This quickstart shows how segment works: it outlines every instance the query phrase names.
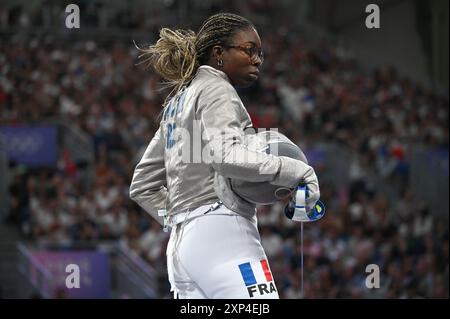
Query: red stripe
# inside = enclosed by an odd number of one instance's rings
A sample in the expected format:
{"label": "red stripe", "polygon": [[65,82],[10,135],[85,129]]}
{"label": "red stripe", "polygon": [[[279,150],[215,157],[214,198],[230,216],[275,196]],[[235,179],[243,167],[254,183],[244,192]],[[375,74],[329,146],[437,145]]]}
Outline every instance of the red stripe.
{"label": "red stripe", "polygon": [[264,259],[260,261],[261,264],[267,281],[269,282],[273,280],[272,275],[268,266],[267,260]]}

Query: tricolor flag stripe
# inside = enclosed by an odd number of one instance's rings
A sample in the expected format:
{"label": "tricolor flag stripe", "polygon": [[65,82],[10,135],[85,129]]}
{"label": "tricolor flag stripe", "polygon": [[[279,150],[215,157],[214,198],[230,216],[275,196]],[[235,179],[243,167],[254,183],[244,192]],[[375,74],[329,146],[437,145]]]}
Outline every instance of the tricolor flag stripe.
{"label": "tricolor flag stripe", "polygon": [[272,275],[268,266],[267,260],[264,259],[260,261],[261,265],[263,269],[266,280],[269,282],[273,280]]}
{"label": "tricolor flag stripe", "polygon": [[250,263],[245,263],[240,265],[239,264],[239,268],[242,276],[244,280],[246,286],[248,286],[256,284],[257,282],[252,269]]}

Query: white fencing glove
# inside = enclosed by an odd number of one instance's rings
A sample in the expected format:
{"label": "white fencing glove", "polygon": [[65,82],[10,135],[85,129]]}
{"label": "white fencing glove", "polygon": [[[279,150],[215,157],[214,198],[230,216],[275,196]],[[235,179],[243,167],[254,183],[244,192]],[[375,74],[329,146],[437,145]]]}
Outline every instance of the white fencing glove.
{"label": "white fencing glove", "polygon": [[287,218],[300,222],[311,222],[316,221],[322,218],[325,214],[325,205],[319,200],[320,196],[320,192],[318,188],[318,183],[305,184],[303,183],[296,187],[297,188],[292,198],[285,207],[284,212]]}

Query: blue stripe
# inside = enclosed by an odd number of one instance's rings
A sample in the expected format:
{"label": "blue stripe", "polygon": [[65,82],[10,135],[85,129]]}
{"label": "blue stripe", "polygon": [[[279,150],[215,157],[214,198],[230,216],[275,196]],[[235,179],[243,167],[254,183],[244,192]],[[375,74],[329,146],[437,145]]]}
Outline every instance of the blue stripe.
{"label": "blue stripe", "polygon": [[296,205],[295,207],[298,208],[305,208],[305,206]]}
{"label": "blue stripe", "polygon": [[244,280],[246,286],[248,286],[256,284],[257,282],[251,267],[250,263],[245,263],[240,265],[239,264],[239,268],[242,276]]}

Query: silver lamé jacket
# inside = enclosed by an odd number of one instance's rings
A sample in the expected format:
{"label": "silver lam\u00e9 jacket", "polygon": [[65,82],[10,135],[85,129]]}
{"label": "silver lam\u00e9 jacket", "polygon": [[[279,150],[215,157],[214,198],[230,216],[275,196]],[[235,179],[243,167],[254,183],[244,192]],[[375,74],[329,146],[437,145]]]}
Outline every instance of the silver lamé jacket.
{"label": "silver lam\u00e9 jacket", "polygon": [[[236,91],[225,73],[210,66],[200,66],[191,83],[170,100],[165,109],[158,129],[136,167],[130,187],[130,197],[162,224],[162,218],[158,216],[158,210],[166,209],[169,215],[221,200],[227,208],[247,218],[253,218],[256,212],[256,207],[235,194],[230,187],[230,179],[237,178],[252,181],[266,181],[276,185],[292,187],[298,184],[302,177],[299,168],[300,162],[286,157],[279,157],[259,152],[254,156],[257,151],[247,148],[243,142],[246,129],[252,127],[251,119]],[[221,147],[218,152],[216,147]]]}

